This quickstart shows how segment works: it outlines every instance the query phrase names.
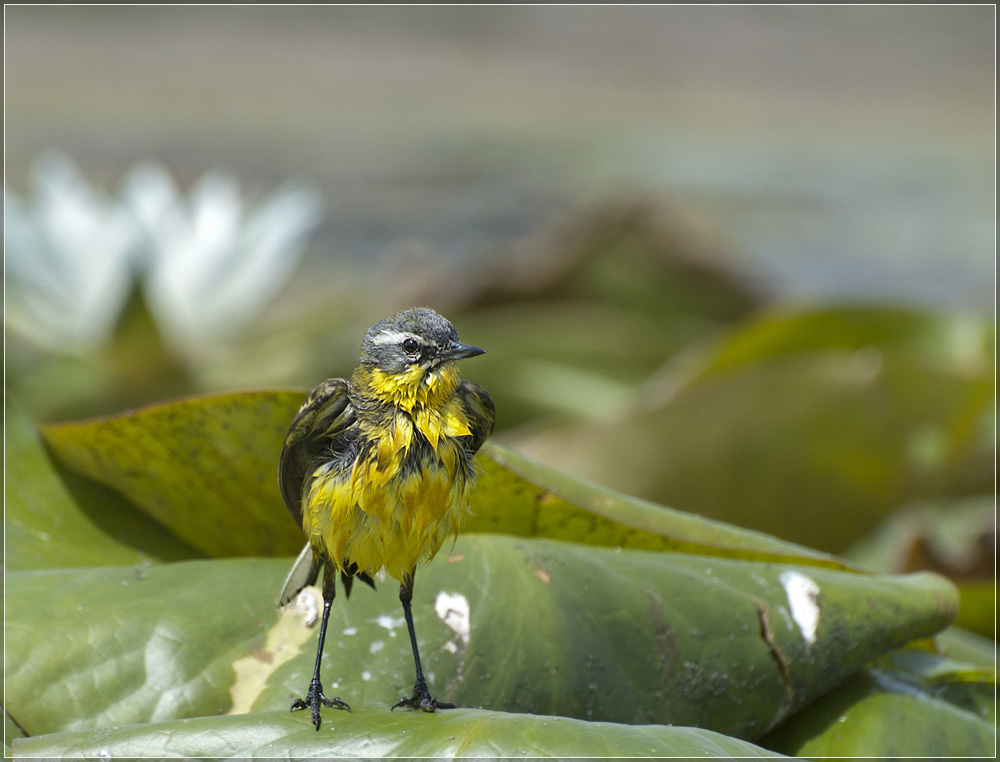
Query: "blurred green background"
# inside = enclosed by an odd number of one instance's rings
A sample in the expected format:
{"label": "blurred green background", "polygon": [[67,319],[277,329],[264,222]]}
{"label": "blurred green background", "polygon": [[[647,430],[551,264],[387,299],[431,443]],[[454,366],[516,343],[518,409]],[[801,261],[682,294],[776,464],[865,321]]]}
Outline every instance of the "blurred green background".
{"label": "blurred green background", "polygon": [[962,624],[993,635],[995,419],[995,9],[989,6],[829,7],[21,7],[6,8],[5,381],[9,398],[38,422],[106,414],[182,394],[278,386],[311,387],[325,377],[350,373],[366,326],[397,309],[427,303],[452,317],[463,339],[489,350],[463,371],[488,387],[498,406],[498,438],[529,455],[626,492],[855,558],[880,571],[936,568],[963,586]]}

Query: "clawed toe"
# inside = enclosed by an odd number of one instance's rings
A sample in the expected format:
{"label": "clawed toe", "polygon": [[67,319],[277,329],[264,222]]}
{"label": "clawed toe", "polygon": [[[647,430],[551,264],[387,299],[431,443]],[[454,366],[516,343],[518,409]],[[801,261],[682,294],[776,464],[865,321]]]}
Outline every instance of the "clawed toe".
{"label": "clawed toe", "polygon": [[401,707],[413,709],[419,709],[425,712],[431,713],[439,709],[451,709],[456,708],[454,704],[440,701],[431,696],[427,686],[418,683],[414,688],[413,695],[408,698],[404,697],[391,707],[391,710]]}
{"label": "clawed toe", "polygon": [[321,727],[320,705],[328,707],[351,711],[350,706],[338,697],[331,699],[326,697],[323,692],[322,685],[317,681],[313,681],[305,699],[299,698],[292,703],[290,711],[295,711],[310,708],[312,721],[317,731]]}

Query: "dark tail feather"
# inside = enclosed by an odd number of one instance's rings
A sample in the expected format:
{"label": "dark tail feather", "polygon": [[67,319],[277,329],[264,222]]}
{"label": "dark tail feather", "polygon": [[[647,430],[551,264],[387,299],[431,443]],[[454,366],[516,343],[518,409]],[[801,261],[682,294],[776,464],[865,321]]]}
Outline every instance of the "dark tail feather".
{"label": "dark tail feather", "polygon": [[366,584],[375,589],[375,583],[371,576],[366,573],[358,572],[357,564],[351,564],[345,571],[341,573],[341,579],[345,591],[345,595],[349,598],[355,578],[359,579]]}

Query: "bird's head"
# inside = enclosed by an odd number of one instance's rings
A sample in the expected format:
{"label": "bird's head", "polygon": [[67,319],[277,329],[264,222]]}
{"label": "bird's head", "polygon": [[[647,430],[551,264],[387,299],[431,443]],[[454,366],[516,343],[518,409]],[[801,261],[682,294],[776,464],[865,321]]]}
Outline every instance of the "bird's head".
{"label": "bird's head", "polygon": [[429,308],[419,307],[407,310],[375,323],[366,333],[363,343],[359,369],[369,387],[381,397],[391,397],[397,400],[414,395],[424,386],[433,392],[437,386],[449,394],[458,382],[458,373],[455,361],[485,353],[482,349],[461,343],[454,327],[447,319]]}

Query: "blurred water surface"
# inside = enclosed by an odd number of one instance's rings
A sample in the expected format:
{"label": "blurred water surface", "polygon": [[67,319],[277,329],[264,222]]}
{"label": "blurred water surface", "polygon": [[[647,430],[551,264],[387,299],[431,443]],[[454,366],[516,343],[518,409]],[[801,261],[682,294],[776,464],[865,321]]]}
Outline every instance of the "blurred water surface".
{"label": "blurred water surface", "polygon": [[31,159],[43,148],[64,149],[95,182],[113,185],[136,160],[158,159],[187,187],[211,168],[230,171],[243,182],[269,187],[297,175],[320,186],[328,211],[311,247],[303,289],[323,278],[336,282],[346,261],[365,270],[405,260],[443,262],[453,277],[427,284],[426,299],[444,299],[505,248],[579,204],[624,195],[666,199],[721,243],[733,269],[769,295],[798,299],[856,297],[979,308],[993,305],[995,9],[989,6],[827,7],[360,7],[36,6],[8,8],[6,16],[6,182],[23,190]]}

